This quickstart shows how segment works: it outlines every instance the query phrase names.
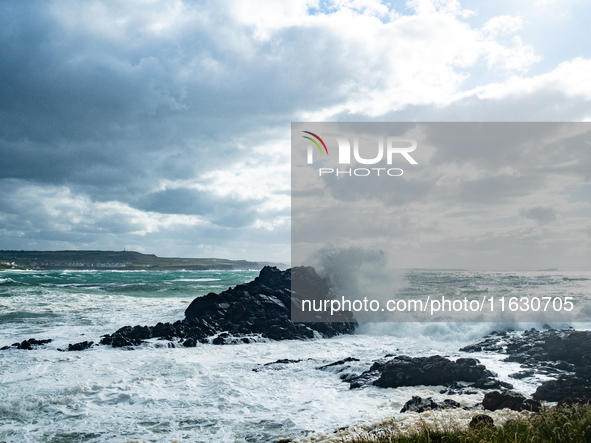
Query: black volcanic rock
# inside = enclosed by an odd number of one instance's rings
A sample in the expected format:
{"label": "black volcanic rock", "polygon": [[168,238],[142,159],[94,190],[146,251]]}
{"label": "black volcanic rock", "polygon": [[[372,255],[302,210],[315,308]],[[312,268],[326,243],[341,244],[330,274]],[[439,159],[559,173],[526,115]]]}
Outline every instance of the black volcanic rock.
{"label": "black volcanic rock", "polygon": [[331,367],[344,365],[346,363],[352,362],[356,362],[360,361],[359,359],[352,357],[348,357],[332,363],[331,363],[318,367],[315,369],[322,370]]}
{"label": "black volcanic rock", "polygon": [[509,383],[505,382],[492,378],[483,378],[477,381],[470,387],[477,388],[486,390],[497,389],[513,389],[513,385]]}
{"label": "black volcanic rock", "polygon": [[566,401],[570,398],[584,403],[591,398],[591,331],[576,331],[571,328],[560,330],[550,329],[543,331],[538,331],[533,328],[522,333],[498,334],[489,336],[477,344],[462,348],[461,351],[469,352],[490,351],[507,354],[505,361],[519,362],[526,370],[511,376],[515,378],[521,378],[533,375],[537,372],[558,377],[558,379],[546,381],[539,386],[533,396],[535,400],[556,401]]}
{"label": "black volcanic rock", "polygon": [[461,358],[453,361],[438,355],[427,357],[420,357],[398,356],[386,361],[380,360],[374,362],[370,369],[355,377],[350,377],[345,380],[351,384],[351,388],[355,388],[370,384],[386,388],[396,388],[402,386],[429,385],[444,385],[460,381],[467,382],[482,382],[492,380],[497,375],[490,371],[477,360],[472,358]]}
{"label": "black volcanic rock", "polygon": [[81,351],[90,348],[95,343],[92,341],[84,341],[77,343],[68,345],[68,351]]}
{"label": "black volcanic rock", "polygon": [[261,370],[270,368],[275,369],[279,369],[285,367],[285,365],[297,363],[298,363],[304,360],[298,359],[295,360],[291,359],[280,359],[273,362],[266,363],[258,367],[253,369],[253,372],[260,372]]}
{"label": "black volcanic rock", "polygon": [[572,398],[591,399],[591,385],[588,380],[574,376],[565,376],[557,380],[552,380],[545,382],[540,386],[537,389],[533,395],[533,398],[537,400],[554,401],[560,401],[567,398]]}
{"label": "black volcanic rock", "polygon": [[421,397],[417,396],[413,396],[411,400],[407,401],[400,411],[402,413],[409,412],[413,412],[422,413],[429,410],[450,409],[462,407],[459,403],[451,399],[447,399],[440,403],[438,403],[430,397],[426,399],[422,399]]}
{"label": "black volcanic rock", "polygon": [[492,391],[485,394],[482,404],[483,404],[484,409],[492,411],[507,408],[516,411],[521,411],[525,410],[534,412],[538,412],[541,408],[541,404],[537,400],[528,399],[522,395],[514,392],[508,391],[498,392],[500,391]]}
{"label": "black volcanic rock", "polygon": [[[150,338],[159,338],[167,340],[180,338],[184,347],[193,347],[200,343],[226,344],[233,343],[247,343],[261,337],[275,340],[296,339],[310,339],[317,336],[326,338],[341,334],[353,333],[357,324],[349,311],[330,318],[334,322],[295,323],[290,320],[291,309],[301,309],[301,296],[330,299],[328,280],[320,278],[312,267],[298,267],[282,271],[275,267],[266,266],[252,282],[242,284],[218,294],[212,293],[194,299],[185,312],[185,319],[172,323],[159,323],[154,326],[125,326],[114,333],[103,337],[100,343],[116,347],[135,346]],[[294,296],[291,289],[292,279],[298,278],[299,288],[304,288],[301,295]],[[318,320],[330,320],[321,316]]]}
{"label": "black volcanic rock", "polygon": [[38,340],[34,338],[30,338],[21,342],[14,343],[10,346],[3,346],[0,350],[7,350],[12,348],[17,349],[26,350],[30,350],[37,349],[38,346],[41,346],[51,342],[53,339],[44,339]]}
{"label": "black volcanic rock", "polygon": [[525,378],[532,377],[535,375],[535,371],[533,370],[524,370],[526,371],[522,371],[512,374],[510,374],[509,377],[512,378],[520,380]]}
{"label": "black volcanic rock", "polygon": [[572,370],[572,368],[586,366],[585,357],[591,355],[591,331],[576,331],[572,329],[558,330],[552,329],[540,331],[533,328],[522,333],[500,333],[492,334],[474,345],[464,347],[459,351],[468,352],[476,352],[487,351],[508,354],[504,361],[521,363],[524,368],[539,367],[541,362],[552,362],[544,367],[551,369],[556,369],[556,373],[566,370]]}
{"label": "black volcanic rock", "polygon": [[381,370],[381,374],[374,384],[381,387],[392,387],[422,385],[438,385],[458,381],[474,382],[495,375],[489,371],[475,359],[459,359],[454,362],[446,358],[436,355],[437,356],[411,358],[406,356],[396,357],[385,364]]}

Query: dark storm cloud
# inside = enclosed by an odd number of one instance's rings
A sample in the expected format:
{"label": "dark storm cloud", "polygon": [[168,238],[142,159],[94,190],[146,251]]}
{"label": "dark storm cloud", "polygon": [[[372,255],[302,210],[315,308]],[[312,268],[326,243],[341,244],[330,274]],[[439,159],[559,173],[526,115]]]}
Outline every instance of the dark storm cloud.
{"label": "dark storm cloud", "polygon": [[180,188],[156,192],[144,196],[140,202],[135,205],[138,209],[166,214],[200,215],[217,225],[228,227],[243,227],[252,223],[256,217],[256,205],[260,201],[238,201],[228,197],[213,198],[211,194],[192,189]]}
{"label": "dark storm cloud", "polygon": [[[289,207],[285,197],[288,187],[286,161],[289,122],[307,115],[328,117],[333,111],[339,120],[366,120],[361,108],[383,120],[495,120],[581,119],[589,108],[583,97],[542,90],[516,99],[510,94],[499,99],[451,98],[474,61],[501,52],[509,59],[525,54],[518,70],[536,61],[532,51],[514,44],[502,48],[451,14],[410,15],[397,24],[394,17],[363,12],[348,4],[315,11],[300,3],[269,3],[263,14],[245,2],[109,1],[59,1],[3,2],[0,21],[0,247],[57,248],[143,246],[171,252],[203,243],[203,251],[230,251],[243,259],[240,242],[265,255],[289,247]],[[505,148],[466,145],[438,147],[430,164],[422,158],[417,171],[430,167],[430,177],[419,177],[405,168],[405,176],[376,193],[372,181],[336,198],[373,199],[399,208],[417,201],[481,205],[476,190],[490,203],[513,199],[542,181],[544,173],[564,175],[575,172],[588,178],[591,167],[591,154],[578,155],[557,146],[533,154],[553,161],[543,168],[517,177],[501,169],[505,163],[519,168],[532,159]],[[487,171],[481,176],[460,175],[455,183],[436,184],[447,177],[435,164],[469,169],[474,165]],[[391,225],[406,233],[416,218],[400,214]],[[442,45],[438,27],[424,33],[431,23],[443,23],[445,36],[457,44]],[[462,163],[469,151],[475,164]],[[435,226],[430,220],[423,230]]]}
{"label": "dark storm cloud", "polygon": [[[64,242],[65,247],[89,245],[102,235],[106,246],[108,236],[125,235],[143,245],[150,231],[149,220],[132,209],[170,215],[194,215],[221,228],[212,234],[227,240],[229,230],[253,225],[258,216],[269,218],[286,215],[269,207],[263,214],[256,210],[262,199],[246,197],[236,200],[223,193],[177,189],[160,190],[162,181],[193,180],[212,186],[210,178],[202,178],[212,170],[229,168],[247,158],[255,167],[258,160],[251,158],[250,149],[238,148],[246,135],[289,114],[300,78],[298,70],[282,64],[282,53],[301,50],[289,44],[296,36],[288,29],[282,46],[254,41],[249,31],[233,25],[223,8],[206,11],[207,5],[186,5],[185,29],[175,29],[163,34],[146,32],[150,17],[142,22],[142,13],[151,14],[158,22],[163,5],[145,5],[145,11],[125,11],[127,4],[107,5],[112,19],[124,19],[127,23],[113,34],[114,23],[104,22],[104,17],[91,17],[91,26],[84,26],[84,16],[71,20],[71,15],[89,14],[84,5],[74,3],[32,2],[25,4],[4,4],[0,20],[0,177],[0,229],[5,235],[0,248],[19,244],[37,248],[45,240],[45,248]],[[304,91],[294,102],[310,100]],[[260,54],[270,55],[270,61],[261,63]],[[293,77],[294,82],[284,82],[286,74]],[[179,219],[182,226],[196,222]],[[171,222],[159,220],[160,226],[170,226]],[[91,9],[101,3],[86,4]]]}
{"label": "dark storm cloud", "polygon": [[[341,43],[319,29],[287,28],[278,32],[277,39],[261,40],[253,37],[254,29],[236,24],[225,8],[213,8],[208,4],[183,4],[183,17],[178,27],[159,34],[145,30],[168,12],[163,4],[143,5],[144,11],[133,10],[133,5],[118,4],[104,5],[109,23],[100,15],[85,22],[90,9],[102,5],[52,2],[31,2],[26,4],[5,4],[0,19],[0,55],[3,67],[0,71],[0,171],[0,179],[18,179],[42,185],[68,186],[73,193],[82,193],[94,201],[119,201],[141,209],[183,214],[214,214],[210,220],[229,226],[249,224],[255,219],[253,207],[261,201],[254,199],[240,207],[222,197],[201,194],[190,201],[174,198],[162,201],[163,196],[153,195],[161,180],[197,180],[211,170],[227,168],[251,156],[250,147],[263,141],[258,129],[287,122],[298,108],[329,105],[342,98],[343,93],[332,87],[347,78],[346,66],[336,50]],[[303,62],[311,50],[323,58],[322,68]],[[248,133],[245,150],[237,147]]]}

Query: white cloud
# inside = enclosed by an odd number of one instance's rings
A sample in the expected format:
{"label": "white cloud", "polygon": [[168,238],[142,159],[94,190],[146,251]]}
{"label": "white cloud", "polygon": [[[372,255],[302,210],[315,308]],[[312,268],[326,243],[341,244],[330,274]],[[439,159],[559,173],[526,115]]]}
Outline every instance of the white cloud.
{"label": "white cloud", "polygon": [[474,94],[481,99],[493,99],[497,100],[512,96],[527,96],[541,91],[562,93],[569,97],[578,96],[587,100],[591,99],[591,83],[588,78],[591,78],[591,60],[579,57],[572,60],[564,62],[560,64],[552,71],[548,73],[532,77],[512,77],[505,82],[491,84],[479,87],[467,93],[466,95]]}
{"label": "white cloud", "polygon": [[15,188],[10,200],[5,199],[2,212],[5,219],[11,218],[13,231],[18,231],[18,218],[26,213],[28,223],[25,230],[34,232],[47,231],[66,233],[95,233],[114,234],[127,233],[141,236],[170,228],[175,225],[193,226],[206,224],[199,217],[195,216],[161,214],[141,211],[121,202],[115,201],[99,202],[90,200],[86,195],[74,193],[66,187],[42,187],[30,184],[20,185],[14,182],[7,185]]}
{"label": "white cloud", "polygon": [[500,16],[494,17],[487,21],[482,28],[483,32],[487,35],[490,40],[500,35],[505,35],[514,33],[523,28],[523,23],[522,19],[518,17],[506,16]]}

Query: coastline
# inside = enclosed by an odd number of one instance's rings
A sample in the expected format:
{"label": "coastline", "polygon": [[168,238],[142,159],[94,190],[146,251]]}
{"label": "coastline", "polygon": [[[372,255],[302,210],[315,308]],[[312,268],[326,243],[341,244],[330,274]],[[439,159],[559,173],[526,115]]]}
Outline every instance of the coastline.
{"label": "coastline", "polygon": [[[11,418],[0,429],[0,441],[19,438],[23,441],[49,440],[58,434],[62,440],[94,429],[94,442],[137,441],[236,441],[270,442],[282,439],[333,438],[341,429],[368,429],[392,419],[410,424],[422,417],[449,417],[457,415],[463,420],[480,409],[419,413],[399,411],[414,395],[442,402],[447,398],[471,408],[481,401],[486,391],[477,390],[477,394],[441,394],[446,386],[406,386],[388,389],[369,384],[354,390],[341,378],[345,373],[360,375],[369,370],[376,360],[407,356],[417,358],[440,355],[453,361],[475,358],[488,369],[497,373],[500,381],[513,383],[517,392],[530,396],[547,376],[540,373],[520,380],[509,377],[522,370],[518,361],[504,361],[508,355],[481,349],[470,352],[459,350],[477,344],[499,324],[397,324],[361,325],[355,334],[323,339],[274,341],[265,338],[249,343],[220,345],[196,343],[196,347],[184,347],[178,339],[147,338],[138,346],[95,346],[76,352],[58,352],[74,342],[94,340],[125,325],[152,325],[179,320],[194,297],[250,283],[260,273],[241,271],[174,271],[163,273],[111,272],[13,272],[12,281],[2,285],[5,344],[31,337],[55,340],[31,350],[13,349],[0,352],[3,368],[2,413]],[[513,324],[514,334],[531,329],[532,325]],[[338,361],[349,359],[346,365],[332,365]],[[508,337],[493,335],[495,339],[507,341]]]}

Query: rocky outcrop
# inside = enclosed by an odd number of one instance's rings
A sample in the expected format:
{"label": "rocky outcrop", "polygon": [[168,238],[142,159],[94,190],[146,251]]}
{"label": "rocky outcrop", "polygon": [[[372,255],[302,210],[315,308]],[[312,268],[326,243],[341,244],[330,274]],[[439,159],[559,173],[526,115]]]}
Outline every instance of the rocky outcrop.
{"label": "rocky outcrop", "polygon": [[409,412],[413,412],[422,413],[429,410],[452,409],[462,407],[459,403],[455,401],[450,399],[446,399],[442,402],[438,403],[431,398],[431,397],[424,399],[418,396],[413,396],[410,400],[405,403],[400,412],[402,413]]}
{"label": "rocky outcrop", "polygon": [[357,388],[369,384],[386,388],[395,388],[403,386],[430,385],[446,385],[461,381],[484,384],[488,381],[493,381],[496,374],[486,369],[478,360],[471,358],[461,358],[453,361],[438,355],[428,357],[420,357],[398,356],[388,360],[379,360],[373,363],[370,369],[357,376],[344,379],[351,384],[351,388]]}
{"label": "rocky outcrop", "polygon": [[538,387],[533,395],[533,399],[540,400],[557,402],[567,398],[576,398],[581,399],[580,403],[591,401],[591,385],[589,380],[574,376],[564,376],[564,377],[554,380],[547,381]]}
{"label": "rocky outcrop", "polygon": [[50,343],[53,339],[44,339],[38,340],[34,338],[30,338],[30,339],[15,343],[9,346],[5,346],[0,349],[1,350],[15,349],[30,350],[36,349],[40,346]]}
{"label": "rocky outcrop", "polygon": [[540,402],[530,399],[528,399],[524,396],[515,392],[507,391],[502,392],[496,391],[486,393],[482,402],[484,409],[492,411],[505,408],[517,411],[527,411],[538,412],[541,408]]}
{"label": "rocky outcrop", "polygon": [[585,365],[584,359],[585,355],[591,355],[591,333],[586,331],[575,331],[571,329],[560,330],[550,329],[541,332],[533,328],[522,333],[512,332],[494,332],[476,344],[464,347],[459,351],[468,352],[475,352],[488,351],[507,355],[504,361],[520,363],[525,370],[520,373],[515,374],[513,378],[530,377],[537,373],[548,375],[560,375],[574,370]]}
{"label": "rocky outcrop", "polygon": [[[68,349],[65,351],[81,351],[89,348],[93,346],[94,342],[92,341],[84,341],[77,343],[68,345]],[[60,350],[61,352],[61,349],[57,349]]]}
{"label": "rocky outcrop", "polygon": [[304,361],[300,359],[295,360],[291,359],[280,359],[273,362],[266,363],[256,368],[252,368],[253,372],[260,372],[265,369],[269,369],[269,368],[277,370],[277,369],[281,369],[286,366],[285,365],[297,363]]}
{"label": "rocky outcrop", "polygon": [[[115,347],[135,346],[150,338],[158,338],[166,340],[180,339],[183,346],[192,347],[200,343],[226,344],[235,343],[247,343],[262,338],[275,340],[296,339],[310,339],[316,337],[331,337],[336,335],[353,333],[357,324],[349,311],[329,317],[327,313],[319,313],[318,321],[313,323],[295,323],[290,320],[291,309],[301,307],[301,297],[330,300],[330,282],[318,276],[312,267],[299,267],[282,271],[275,267],[265,266],[255,280],[229,289],[219,294],[211,293],[193,300],[185,312],[185,319],[172,323],[159,323],[154,326],[126,326],[113,333],[102,338],[101,343]],[[294,294],[291,289],[293,279],[297,279],[300,294]]]}
{"label": "rocky outcrop", "polygon": [[319,370],[324,370],[328,368],[332,368],[332,367],[345,365],[347,363],[360,361],[359,359],[352,357],[348,357],[332,363],[331,363],[315,368]]}
{"label": "rocky outcrop", "polygon": [[507,354],[505,361],[519,362],[524,370],[510,376],[517,379],[533,376],[538,373],[558,378],[544,382],[537,389],[532,398],[537,400],[565,402],[567,398],[574,399],[581,404],[591,401],[591,331],[576,331],[571,328],[562,330],[549,329],[544,331],[538,331],[533,328],[522,333],[508,332],[493,333],[478,343],[461,349],[461,351],[470,352],[489,351]]}

